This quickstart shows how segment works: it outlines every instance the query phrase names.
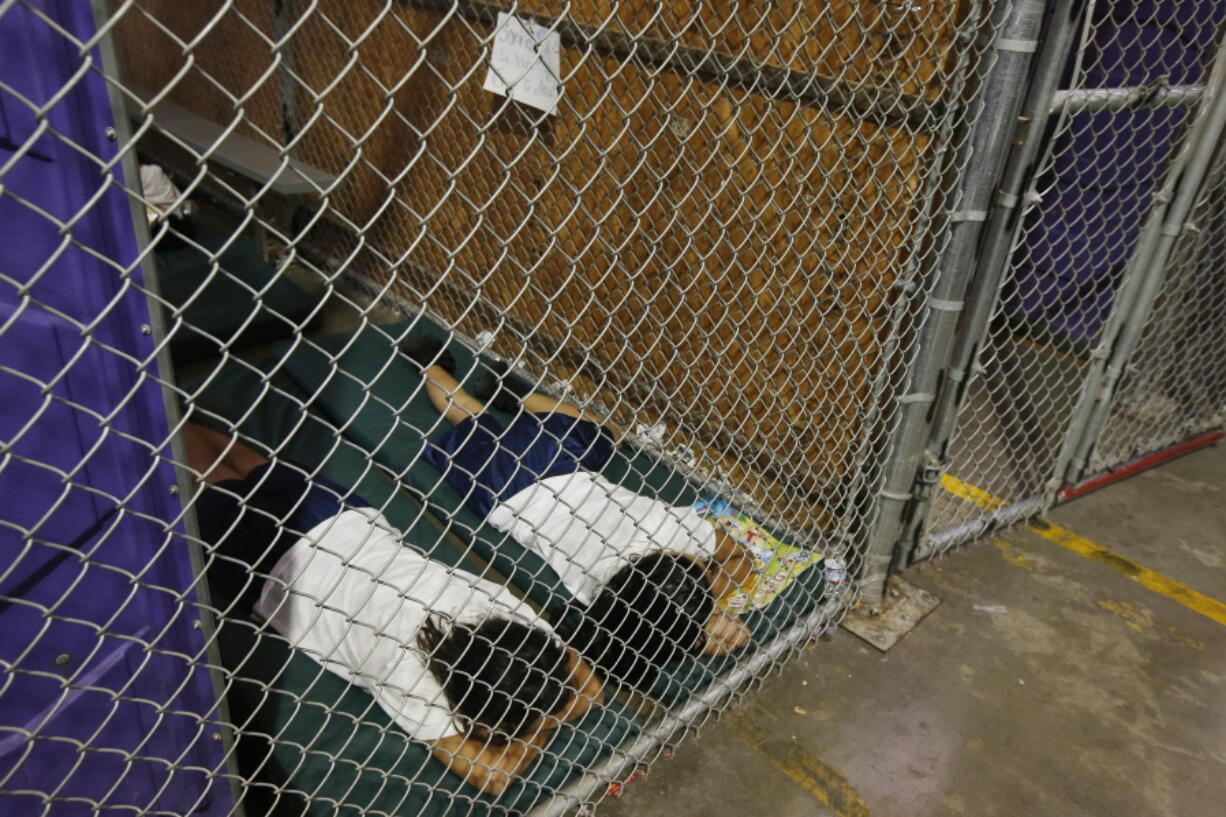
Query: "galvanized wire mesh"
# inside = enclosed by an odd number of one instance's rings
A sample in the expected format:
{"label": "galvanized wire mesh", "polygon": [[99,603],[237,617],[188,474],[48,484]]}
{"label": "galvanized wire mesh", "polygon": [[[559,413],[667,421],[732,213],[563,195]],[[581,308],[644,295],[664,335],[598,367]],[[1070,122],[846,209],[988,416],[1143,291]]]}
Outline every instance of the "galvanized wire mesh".
{"label": "galvanized wire mesh", "polygon": [[[1091,4],[1080,39],[1069,56],[1061,87],[1052,100],[1052,124],[1023,205],[997,304],[967,380],[940,483],[913,558],[932,555],[971,539],[1001,520],[1033,514],[1055,501],[1073,412],[1080,401],[1089,371],[1109,354],[1113,337],[1103,329],[1129,311],[1128,293],[1145,271],[1129,267],[1151,209],[1168,199],[1179,174],[1170,172],[1185,143],[1221,40],[1221,4],[1190,2],[1164,5],[1128,3]],[[978,297],[996,298],[997,292],[979,290]]]}
{"label": "galvanized wire mesh", "polygon": [[1092,451],[1091,472],[1100,472],[1169,447],[1202,433],[1220,428],[1226,423],[1226,373],[1220,363],[1226,344],[1226,295],[1220,291],[1226,264],[1226,161],[1220,156],[1189,218],[1191,226],[1177,241],[1155,306],[1148,318],[1140,340],[1115,393],[1110,415]]}
{"label": "galvanized wire mesh", "polygon": [[[0,802],[15,812],[453,814],[557,811],[587,803],[705,721],[856,603],[857,543],[873,513],[902,381],[952,216],[977,92],[1001,15],[998,4],[941,2],[736,4],[347,2],[97,3],[97,10],[28,1],[0,5],[0,26],[26,68],[1,62],[0,201],[30,248],[0,275],[6,345],[0,372],[15,398],[4,418],[1,475],[27,505],[3,516],[5,626],[0,657]],[[568,578],[567,535],[623,566],[628,554],[682,551],[710,563],[717,523],[748,543],[753,577],[722,600],[729,612],[702,635],[717,586],[700,570],[695,637],[664,633],[670,656],[653,684],[619,684],[585,617],[589,563]],[[484,740],[489,713],[448,684],[472,675],[489,700],[526,698],[523,685],[502,693],[483,651],[462,672],[421,640],[422,619],[433,612],[452,635],[475,615],[520,619],[551,644],[534,666],[582,704],[571,710],[544,694],[547,731],[515,727],[508,742]],[[452,426],[431,381],[461,401],[422,335],[445,343],[465,389],[508,364],[518,392],[547,392],[495,417],[488,446],[471,459],[427,453]],[[508,25],[535,34],[528,61],[557,42],[556,113],[485,91],[493,42]],[[490,509],[473,503],[492,463],[529,480]],[[627,433],[615,447],[590,424],[579,433],[553,395]],[[629,612],[607,623],[614,647],[635,652],[648,643]],[[761,524],[713,515],[715,499]],[[608,681],[599,695],[585,679],[589,663]],[[463,731],[476,745],[440,743]],[[547,505],[531,517],[524,496]],[[613,581],[603,564],[595,591]]]}

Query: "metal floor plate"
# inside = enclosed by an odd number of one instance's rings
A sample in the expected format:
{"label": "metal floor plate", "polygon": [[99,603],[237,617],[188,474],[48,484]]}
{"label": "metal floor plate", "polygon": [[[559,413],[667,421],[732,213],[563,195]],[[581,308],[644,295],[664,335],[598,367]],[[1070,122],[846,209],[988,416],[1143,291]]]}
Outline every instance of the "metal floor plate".
{"label": "metal floor plate", "polygon": [[890,579],[885,602],[879,613],[872,615],[866,607],[855,610],[844,619],[842,626],[850,632],[883,652],[888,651],[940,604],[940,598],[894,575]]}

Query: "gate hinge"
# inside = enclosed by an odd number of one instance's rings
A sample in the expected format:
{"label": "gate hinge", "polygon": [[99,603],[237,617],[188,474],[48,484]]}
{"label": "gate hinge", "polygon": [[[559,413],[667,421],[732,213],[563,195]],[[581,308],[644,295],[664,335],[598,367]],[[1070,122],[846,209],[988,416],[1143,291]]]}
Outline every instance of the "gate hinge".
{"label": "gate hinge", "polygon": [[938,484],[948,465],[948,460],[929,453],[925,457],[925,461],[917,468],[916,481],[916,493],[925,496],[930,495],[933,487]]}

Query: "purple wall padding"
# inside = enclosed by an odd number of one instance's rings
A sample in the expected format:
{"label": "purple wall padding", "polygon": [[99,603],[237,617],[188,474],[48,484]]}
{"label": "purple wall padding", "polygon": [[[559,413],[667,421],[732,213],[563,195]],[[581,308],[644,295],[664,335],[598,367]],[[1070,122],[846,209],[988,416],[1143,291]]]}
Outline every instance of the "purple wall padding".
{"label": "purple wall padding", "polygon": [[188,546],[176,521],[182,512],[163,446],[169,435],[151,337],[140,330],[150,321],[135,262],[138,252],[126,194],[111,184],[103,164],[116,160],[117,147],[104,133],[113,122],[105,83],[96,71],[82,72],[82,48],[39,17],[41,12],[83,43],[95,33],[90,2],[36,0],[27,6],[13,5],[0,13],[0,83],[0,130],[0,356],[0,434],[10,457],[0,456],[0,784],[0,814],[79,815],[154,813],[225,815],[232,809],[219,730],[212,721],[218,702],[206,669]]}
{"label": "purple wall padding", "polygon": [[[1057,138],[1053,166],[1035,185],[1044,195],[1044,204],[1027,215],[1015,273],[1006,293],[1005,308],[1009,313],[1057,334],[1081,341],[1096,341],[1110,312],[1122,273],[1134,250],[1156,191],[1191,116],[1187,108],[1142,109],[1075,114]],[[1095,30],[1084,54],[1086,88],[1136,87],[1163,81],[1175,85],[1203,82],[1226,10],[1226,4],[1195,0],[1123,1],[1096,5]]]}

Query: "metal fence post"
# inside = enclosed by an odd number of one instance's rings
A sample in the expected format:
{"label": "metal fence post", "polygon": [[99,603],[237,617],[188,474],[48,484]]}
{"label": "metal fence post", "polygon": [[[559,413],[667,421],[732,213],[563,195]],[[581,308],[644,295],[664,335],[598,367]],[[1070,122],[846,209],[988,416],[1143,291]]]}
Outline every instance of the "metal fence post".
{"label": "metal fence post", "polygon": [[[933,419],[925,457],[938,468],[947,461],[948,450],[959,413],[966,399],[966,386],[977,363],[988,327],[988,322],[1000,299],[1003,276],[1022,221],[1021,217],[1035,196],[1033,188],[1036,160],[1043,144],[1060,82],[1086,2],[1075,2],[1056,8],[1049,19],[1024,108],[1018,120],[1019,126],[986,226],[973,277],[975,284],[964,310],[946,378],[946,385],[937,396],[932,413]],[[926,501],[911,515],[910,528],[903,538],[903,542],[915,542],[925,519]],[[917,554],[900,554],[909,564]]]}
{"label": "metal fence post", "polygon": [[933,419],[931,409],[945,376],[964,299],[974,273],[974,257],[1025,95],[1031,62],[1038,47],[1046,3],[1037,0],[1022,0],[1003,6],[997,13],[1003,16],[995,40],[995,62],[978,88],[978,99],[971,107],[978,111],[968,143],[970,160],[962,180],[955,211],[949,215],[954,224],[935,271],[936,277],[916,344],[917,350],[899,400],[901,416],[892,441],[883,483],[878,495],[878,510],[867,535],[863,573],[860,581],[863,601],[870,609],[881,604],[898,541],[913,507],[925,443]]}
{"label": "metal fence post", "polygon": [[1168,259],[1177,239],[1187,227],[1187,218],[1207,177],[1209,164],[1221,141],[1226,119],[1226,45],[1221,45],[1185,148],[1175,160],[1166,185],[1156,196],[1158,204],[1151,213],[1142,236],[1125,272],[1125,281],[1135,281],[1129,297],[1117,305],[1099,348],[1105,352],[1088,375],[1054,472],[1054,479],[1074,483],[1082,476],[1094,445],[1108,416],[1115,389],[1132,355],[1165,277]]}

